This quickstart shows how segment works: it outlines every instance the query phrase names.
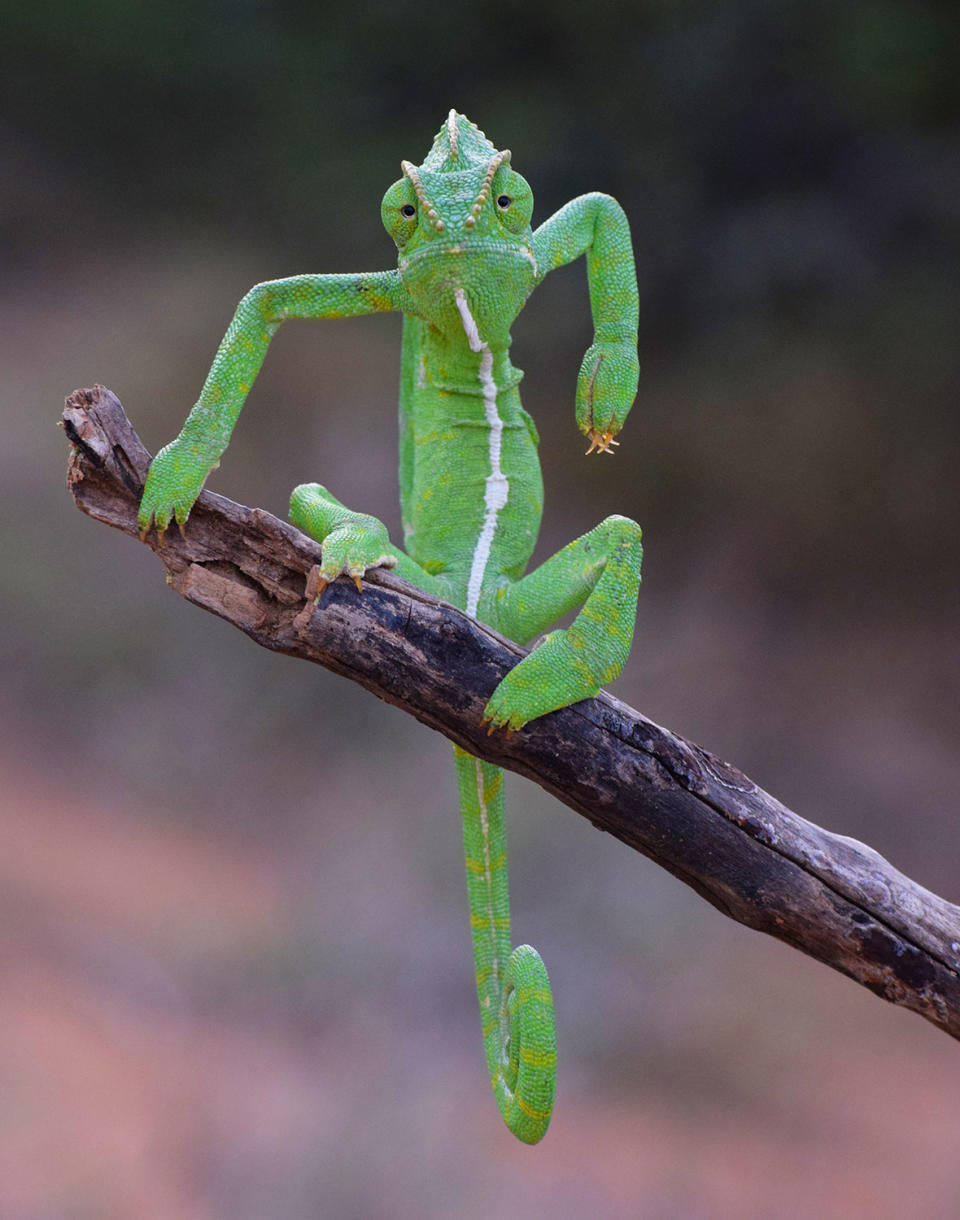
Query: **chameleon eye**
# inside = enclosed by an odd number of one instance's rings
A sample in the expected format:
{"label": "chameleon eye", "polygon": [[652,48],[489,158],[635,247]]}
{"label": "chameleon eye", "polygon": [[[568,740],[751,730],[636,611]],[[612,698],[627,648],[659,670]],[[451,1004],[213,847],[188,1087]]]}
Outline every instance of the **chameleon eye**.
{"label": "chameleon eye", "polygon": [[412,204],[407,203],[400,208],[400,211],[403,216],[407,218],[411,218],[415,215],[416,209]]}
{"label": "chameleon eye", "polygon": [[508,195],[502,194],[496,200],[498,208],[505,209],[509,207],[512,201]]}

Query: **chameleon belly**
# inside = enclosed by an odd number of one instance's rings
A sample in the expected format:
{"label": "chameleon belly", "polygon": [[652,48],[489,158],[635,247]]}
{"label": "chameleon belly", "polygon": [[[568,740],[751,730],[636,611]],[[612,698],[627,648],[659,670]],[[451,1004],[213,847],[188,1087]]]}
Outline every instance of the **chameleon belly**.
{"label": "chameleon belly", "polygon": [[428,381],[417,387],[401,407],[401,436],[405,435],[409,461],[401,479],[406,550],[425,570],[442,578],[445,598],[489,622],[487,603],[501,578],[517,578],[525,569],[535,546],[542,509],[543,487],[532,424],[520,403],[517,371],[500,363],[510,387],[501,390],[493,354],[481,351],[473,382],[441,390]]}
{"label": "chameleon belly", "polygon": [[489,433],[488,439],[489,471],[485,478],[484,511],[483,524],[472,555],[466,600],[466,612],[472,616],[476,615],[483,583],[500,512],[507,503],[509,495],[509,483],[501,468],[501,456],[503,425],[497,406],[498,391],[493,375],[493,355],[488,344],[481,337],[462,288],[455,289],[455,299],[471,351],[480,355],[478,378],[482,391],[485,417]]}

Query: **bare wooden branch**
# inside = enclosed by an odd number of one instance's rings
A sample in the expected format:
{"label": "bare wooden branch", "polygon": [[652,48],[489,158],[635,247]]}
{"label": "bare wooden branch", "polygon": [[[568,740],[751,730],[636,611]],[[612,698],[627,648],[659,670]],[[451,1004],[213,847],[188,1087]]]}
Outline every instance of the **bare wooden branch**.
{"label": "bare wooden branch", "polygon": [[[174,527],[160,540],[153,531],[147,538],[178,594],[231,622],[262,646],[312,661],[351,678],[482,758],[525,775],[601,828],[662,865],[732,919],[781,939],[852,978],[887,1000],[917,1012],[955,1037],[960,1035],[960,909],[918,885],[863,843],[821,829],[790,811],[729,764],[653,723],[607,694],[541,718],[510,738],[487,735],[480,716],[491,691],[524,651],[458,610],[381,571],[369,574],[362,595],[343,577],[330,586],[317,610],[305,603],[305,578],[320,556],[319,545],[271,515],[204,491],[194,509],[183,538]],[[86,513],[137,538],[136,513],[149,458],[115,397],[102,387],[76,391],[67,401],[63,423],[73,445],[67,479],[77,505]]]}

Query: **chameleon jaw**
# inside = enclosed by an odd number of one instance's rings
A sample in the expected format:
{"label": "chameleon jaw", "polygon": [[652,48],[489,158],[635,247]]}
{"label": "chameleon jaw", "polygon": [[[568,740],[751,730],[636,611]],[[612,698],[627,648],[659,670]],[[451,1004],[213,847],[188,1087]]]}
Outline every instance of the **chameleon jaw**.
{"label": "chameleon jaw", "polygon": [[613,439],[614,431],[610,430],[601,433],[591,427],[586,434],[587,439],[591,442],[589,449],[584,452],[588,455],[593,452],[613,454],[613,447],[619,446],[620,442]]}

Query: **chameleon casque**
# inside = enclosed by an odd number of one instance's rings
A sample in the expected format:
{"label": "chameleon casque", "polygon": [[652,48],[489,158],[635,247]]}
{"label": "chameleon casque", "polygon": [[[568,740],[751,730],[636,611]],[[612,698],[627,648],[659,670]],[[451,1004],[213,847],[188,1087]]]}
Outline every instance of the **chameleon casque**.
{"label": "chameleon casque", "polygon": [[[510,327],[532,292],[549,272],[585,254],[595,338],[583,360],[576,389],[576,423],[594,451],[610,453],[636,394],[638,294],[628,222],[612,197],[594,192],[574,199],[532,232],[532,193],[526,181],[473,123],[452,110],[421,166],[402,161],[403,175],[382,198],[382,221],[399,249],[398,269],[362,274],[306,274],[258,284],[241,301],[197,401],[177,438],[158,453],[149,470],[139,514],[140,533],[184,525],[209,473],[218,463],[275,332],[287,319],[345,317],[390,310],[404,314],[399,405],[399,476],[405,550],[392,546],[380,520],[347,508],[319,483],[303,484],[291,493],[291,522],[322,544],[322,564],[311,573],[318,603],[326,584],[345,573],[362,589],[361,578],[369,568],[388,567],[421,590],[437,595],[521,644],[529,643],[565,613],[583,606],[569,628],[548,633],[498,684],[483,714],[491,729],[511,731],[546,713],[591,696],[621,671],[632,642],[642,554],[640,527],[625,517],[611,516],[525,576],[541,521],[543,494],[535,425],[522,407],[517,386],[523,374],[509,363]],[[521,1140],[535,1144],[547,1130],[553,1104],[556,1055],[552,995],[540,954],[525,944],[511,952],[502,770],[455,748],[478,996],[488,1070],[504,1121]]]}

